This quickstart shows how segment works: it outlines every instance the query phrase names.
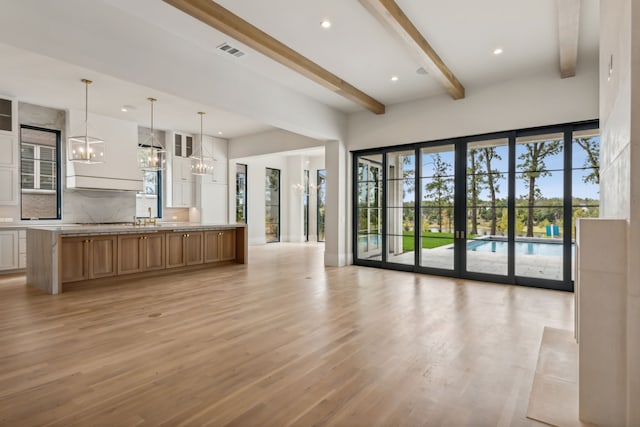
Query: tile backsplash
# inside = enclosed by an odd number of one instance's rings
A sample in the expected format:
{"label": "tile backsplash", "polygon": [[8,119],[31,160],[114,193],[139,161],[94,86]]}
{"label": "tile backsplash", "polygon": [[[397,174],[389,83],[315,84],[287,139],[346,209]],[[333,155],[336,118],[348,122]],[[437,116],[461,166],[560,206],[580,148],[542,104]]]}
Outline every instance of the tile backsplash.
{"label": "tile backsplash", "polygon": [[66,190],[63,196],[63,222],[68,223],[118,222],[130,222],[135,214],[136,210],[136,196],[134,192],[99,191],[85,190],[76,190],[72,191]]}

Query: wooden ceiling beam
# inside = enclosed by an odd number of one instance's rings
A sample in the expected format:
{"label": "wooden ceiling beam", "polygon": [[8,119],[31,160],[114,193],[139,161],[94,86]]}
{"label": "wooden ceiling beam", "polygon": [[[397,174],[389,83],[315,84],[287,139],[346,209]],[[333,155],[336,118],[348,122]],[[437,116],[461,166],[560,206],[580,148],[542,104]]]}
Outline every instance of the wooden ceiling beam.
{"label": "wooden ceiling beam", "polygon": [[392,32],[398,35],[405,43],[417,56],[424,68],[445,87],[448,93],[455,99],[461,99],[465,97],[465,89],[452,72],[435,51],[394,0],[359,0],[362,5]]}
{"label": "wooden ceiling beam", "polygon": [[385,106],[378,101],[307,58],[215,2],[211,0],[162,0],[165,2],[257,51],[295,71],[340,95],[360,105],[376,114],[384,114]]}
{"label": "wooden ceiling beam", "polygon": [[559,39],[560,72],[562,78],[566,78],[575,76],[576,72],[578,49],[579,32],[580,0],[557,0]]}

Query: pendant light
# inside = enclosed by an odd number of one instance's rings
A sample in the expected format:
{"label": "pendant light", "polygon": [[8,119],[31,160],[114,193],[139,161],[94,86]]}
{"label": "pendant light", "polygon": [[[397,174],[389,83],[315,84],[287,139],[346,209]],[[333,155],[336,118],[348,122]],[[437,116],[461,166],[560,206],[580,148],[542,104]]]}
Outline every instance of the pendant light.
{"label": "pendant light", "polygon": [[69,161],[88,164],[105,163],[105,144],[104,140],[89,135],[88,114],[88,88],[92,81],[87,79],[80,80],[85,84],[85,117],[83,134],[76,136],[72,136],[68,138],[67,156]]}
{"label": "pendant light", "polygon": [[146,140],[138,146],[138,164],[141,169],[147,171],[159,171],[164,169],[166,161],[166,152],[155,136],[154,131],[154,103],[158,100],[154,98],[147,98],[150,103],[151,120],[150,121],[150,133]]}
{"label": "pendant light", "polygon": [[197,112],[200,116],[200,133],[199,150],[197,150],[190,156],[191,162],[191,171],[193,175],[208,176],[214,177],[214,158],[208,155],[205,148],[203,137],[203,116],[207,113],[201,112]]}

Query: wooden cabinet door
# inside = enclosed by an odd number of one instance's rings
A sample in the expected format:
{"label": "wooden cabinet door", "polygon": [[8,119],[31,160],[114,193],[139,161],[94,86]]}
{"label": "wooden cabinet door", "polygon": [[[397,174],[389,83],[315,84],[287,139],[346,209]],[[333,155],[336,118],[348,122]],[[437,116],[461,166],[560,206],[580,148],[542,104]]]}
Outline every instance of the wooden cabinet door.
{"label": "wooden cabinet door", "polygon": [[144,236],[140,235],[120,235],[118,238],[118,245],[119,249],[118,254],[118,274],[129,274],[143,271]]}
{"label": "wooden cabinet door", "polygon": [[191,232],[187,233],[186,242],[186,264],[189,265],[202,264],[204,259],[203,254],[203,246],[204,232]]}
{"label": "wooden cabinet door", "polygon": [[165,236],[159,232],[158,234],[149,234],[144,237],[145,247],[144,260],[144,264],[143,266],[144,270],[156,270],[165,268]]}
{"label": "wooden cabinet door", "polygon": [[90,265],[89,278],[96,278],[112,276],[117,274],[118,246],[117,236],[96,236],[89,239],[90,245]]}
{"label": "wooden cabinet door", "polygon": [[223,230],[220,235],[221,253],[221,257],[220,257],[222,261],[228,261],[236,259],[236,230]]}
{"label": "wooden cabinet door", "polygon": [[62,239],[60,254],[61,261],[60,265],[62,281],[64,283],[85,280],[89,279],[89,239],[86,237],[66,237]]}
{"label": "wooden cabinet door", "polygon": [[236,259],[236,229],[231,230],[222,230],[208,231],[204,233],[204,237],[205,241],[204,246],[204,263],[223,261],[230,261]]}
{"label": "wooden cabinet door", "polygon": [[204,232],[204,262],[207,263],[220,261],[220,232],[216,230],[212,231],[208,231]]}
{"label": "wooden cabinet door", "polygon": [[165,242],[166,248],[166,267],[169,268],[182,266],[186,265],[185,252],[185,247],[186,233],[177,232],[175,233],[167,233]]}

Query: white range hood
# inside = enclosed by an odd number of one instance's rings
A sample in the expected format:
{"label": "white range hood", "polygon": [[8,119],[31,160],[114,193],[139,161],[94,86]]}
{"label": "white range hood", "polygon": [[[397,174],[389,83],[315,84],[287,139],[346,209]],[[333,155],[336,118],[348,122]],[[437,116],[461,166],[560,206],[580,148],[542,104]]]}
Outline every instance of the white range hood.
{"label": "white range hood", "polygon": [[[138,124],[134,122],[119,120],[95,114],[89,113],[89,129],[91,133],[99,137],[105,141],[105,163],[93,164],[85,164],[76,162],[66,161],[66,184],[68,189],[83,189],[129,191],[143,191],[142,173],[137,164]],[[82,129],[84,122],[84,111],[78,110],[70,110],[68,116],[67,134],[73,133],[77,129]],[[66,140],[64,144],[65,150],[64,157],[66,160]]]}

